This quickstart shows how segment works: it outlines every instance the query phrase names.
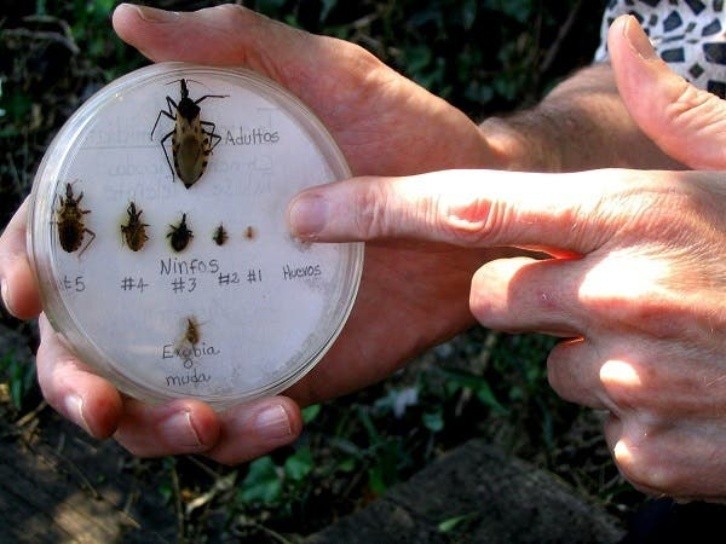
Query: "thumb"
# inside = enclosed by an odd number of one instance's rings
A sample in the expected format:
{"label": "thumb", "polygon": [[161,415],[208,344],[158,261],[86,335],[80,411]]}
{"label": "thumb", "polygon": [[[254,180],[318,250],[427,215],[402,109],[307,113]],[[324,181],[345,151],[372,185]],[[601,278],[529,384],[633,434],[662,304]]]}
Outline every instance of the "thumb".
{"label": "thumb", "polygon": [[293,32],[284,26],[238,5],[228,4],[199,10],[195,12],[177,12],[123,3],[115,9],[112,20],[114,29],[121,39],[138,49],[153,62],[173,60],[204,64],[234,66],[245,65],[276,80],[276,66],[282,63],[275,57],[286,51],[299,52],[303,46],[310,46],[304,32]]}
{"label": "thumb", "polygon": [[675,73],[658,56],[646,35],[633,16],[620,16],[611,26],[608,37],[608,46],[616,82],[621,96],[631,115],[642,131],[658,145],[669,156],[694,169],[726,169],[726,102],[715,95],[692,85]]}

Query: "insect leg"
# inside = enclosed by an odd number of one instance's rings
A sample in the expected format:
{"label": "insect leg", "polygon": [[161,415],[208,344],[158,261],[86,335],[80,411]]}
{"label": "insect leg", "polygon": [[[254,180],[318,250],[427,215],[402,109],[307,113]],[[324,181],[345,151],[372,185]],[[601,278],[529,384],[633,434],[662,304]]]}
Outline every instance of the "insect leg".
{"label": "insect leg", "polygon": [[199,122],[205,127],[211,127],[210,130],[204,130],[205,134],[207,134],[210,138],[210,151],[214,149],[219,142],[221,141],[222,137],[216,133],[216,127],[215,123],[206,121]]}
{"label": "insect leg", "polygon": [[202,101],[208,98],[226,98],[230,96],[228,95],[213,95],[209,94],[211,95],[205,95],[194,101],[195,104],[199,104]]}
{"label": "insect leg", "polygon": [[162,114],[173,121],[176,121],[176,117],[173,112],[176,110],[178,111],[178,107],[175,101],[170,97],[166,96],[168,111],[164,110],[160,110],[151,132],[150,137],[153,141],[153,135],[160,119]]}
{"label": "insect leg", "polygon": [[168,152],[164,144],[165,141],[174,134],[174,129],[164,136],[160,142],[165,155],[166,160],[171,172],[172,176],[172,183],[174,180],[174,169],[171,163]]}
{"label": "insect leg", "polygon": [[95,239],[96,235],[93,231],[87,228],[83,228],[83,232],[89,234],[90,238],[88,241],[78,254],[78,257],[80,257]]}

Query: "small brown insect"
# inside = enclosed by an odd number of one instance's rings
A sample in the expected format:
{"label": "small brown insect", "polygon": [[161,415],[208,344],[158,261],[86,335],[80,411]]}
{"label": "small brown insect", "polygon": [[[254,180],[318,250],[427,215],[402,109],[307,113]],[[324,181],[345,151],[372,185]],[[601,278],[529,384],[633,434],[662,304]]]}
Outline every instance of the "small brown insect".
{"label": "small brown insect", "polygon": [[213,237],[214,242],[219,246],[224,245],[228,239],[228,235],[226,230],[221,222],[220,224],[215,230]]}
{"label": "small brown insect", "polygon": [[199,325],[197,321],[194,317],[187,317],[186,320],[187,322],[186,329],[183,340],[192,346],[196,346],[200,341],[201,337]]}
{"label": "small brown insect", "polygon": [[245,229],[244,233],[244,237],[248,240],[253,240],[255,239],[257,234],[255,229],[251,226],[249,226]]}
{"label": "small brown insect", "polygon": [[[205,95],[196,100],[190,99],[186,79],[180,79],[180,99],[177,104],[170,96],[166,96],[167,109],[160,110],[151,133],[151,140],[162,115],[174,121],[174,128],[163,136],[160,143],[172,174],[172,182],[174,178],[174,171],[187,189],[194,185],[204,173],[208,163],[208,157],[216,146],[221,140],[221,136],[215,133],[216,127],[215,123],[201,120],[201,109],[198,104],[208,98],[225,98],[229,95]],[[172,141],[173,169],[165,143],[171,137]]]}
{"label": "small brown insect", "polygon": [[184,213],[180,222],[179,225],[169,225],[171,229],[167,236],[170,240],[171,247],[177,252],[183,251],[187,246],[193,237],[193,232],[188,227],[186,221],[186,213]]}
{"label": "small brown insect", "polygon": [[80,207],[80,203],[83,197],[83,192],[80,192],[77,198],[74,195],[71,183],[66,183],[65,193],[65,197],[58,195],[60,205],[56,213],[56,219],[60,244],[66,252],[71,253],[81,248],[85,234],[89,234],[90,238],[80,251],[79,256],[88,248],[96,236],[94,232],[85,226],[85,222],[84,215],[91,213],[90,210],[85,210]]}
{"label": "small brown insect", "polygon": [[149,239],[146,233],[146,227],[149,225],[141,221],[140,217],[143,212],[141,209],[137,212],[135,202],[131,202],[127,208],[128,220],[127,225],[121,225],[121,230],[123,239],[128,247],[133,251],[138,251],[144,246],[145,242]]}

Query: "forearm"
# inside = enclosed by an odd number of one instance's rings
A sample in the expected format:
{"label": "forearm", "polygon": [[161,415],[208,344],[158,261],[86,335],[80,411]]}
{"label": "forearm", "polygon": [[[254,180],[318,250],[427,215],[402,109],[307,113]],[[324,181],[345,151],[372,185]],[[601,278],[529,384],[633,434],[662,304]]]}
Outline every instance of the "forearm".
{"label": "forearm", "polygon": [[531,171],[574,171],[607,167],[621,167],[651,169],[674,169],[683,167],[667,156],[639,130],[631,118],[619,96],[610,64],[599,64],[581,70],[556,87],[535,107],[504,117],[493,117],[483,122],[481,128],[488,142],[500,157],[505,157],[508,169]]}

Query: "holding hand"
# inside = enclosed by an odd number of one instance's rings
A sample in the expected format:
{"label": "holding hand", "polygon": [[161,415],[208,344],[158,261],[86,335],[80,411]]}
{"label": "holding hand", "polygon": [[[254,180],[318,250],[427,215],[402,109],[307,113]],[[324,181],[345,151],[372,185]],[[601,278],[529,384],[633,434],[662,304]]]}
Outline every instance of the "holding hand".
{"label": "holding hand", "polygon": [[[327,357],[289,393],[297,402],[283,396],[267,398],[217,414],[200,401],[186,400],[153,407],[121,396],[112,385],[98,376],[64,346],[45,319],[41,318],[42,343],[38,355],[38,377],[45,396],[54,408],[98,438],[112,435],[135,455],[150,456],[184,453],[205,453],[217,461],[231,464],[250,459],[295,440],[302,426],[299,406],[349,392],[386,377],[412,355],[451,336],[474,322],[467,305],[469,279],[481,262],[504,253],[500,251],[466,249],[429,244],[382,243],[369,246],[358,301],[346,327]],[[409,174],[450,167],[505,166],[503,154],[491,150],[478,127],[461,112],[395,72],[358,46],[331,38],[314,36],[267,19],[239,6],[220,6],[191,13],[176,13],[122,4],[114,13],[114,26],[121,37],[155,61],[177,60],[214,65],[245,66],[276,80],[310,106],[332,134],[356,175]],[[29,318],[38,314],[40,303],[25,250],[26,206],[20,208],[0,240],[0,275],[6,306],[18,317]],[[410,281],[423,269],[428,270],[426,281]]]}
{"label": "holding hand", "polygon": [[[453,170],[402,178],[359,178],[305,191],[293,201],[288,215],[294,232],[305,240],[322,241],[407,239],[473,248],[512,246],[548,252],[556,258],[543,260],[522,257],[491,262],[478,269],[471,282],[470,307],[480,324],[507,331],[537,331],[567,338],[551,352],[548,362],[549,381],[563,398],[610,413],[605,434],[619,469],[636,487],[649,493],[726,501],[726,236],[726,188],[722,172],[675,172],[624,170],[604,170],[555,175],[466,170]],[[647,125],[655,140],[686,163],[726,168],[726,160],[715,152],[723,148],[723,137],[714,136],[708,128],[726,123],[726,103],[690,87],[650,54],[643,34],[630,18],[616,21],[610,33],[610,48],[622,96],[636,119]],[[657,133],[667,121],[668,106],[686,113],[710,112],[704,117],[688,118],[680,132]],[[659,103],[665,109],[642,112],[651,103]],[[678,127],[684,116],[673,116],[671,126]],[[638,99],[639,93],[652,97],[650,101]],[[699,105],[701,109],[689,111],[687,105]]]}

